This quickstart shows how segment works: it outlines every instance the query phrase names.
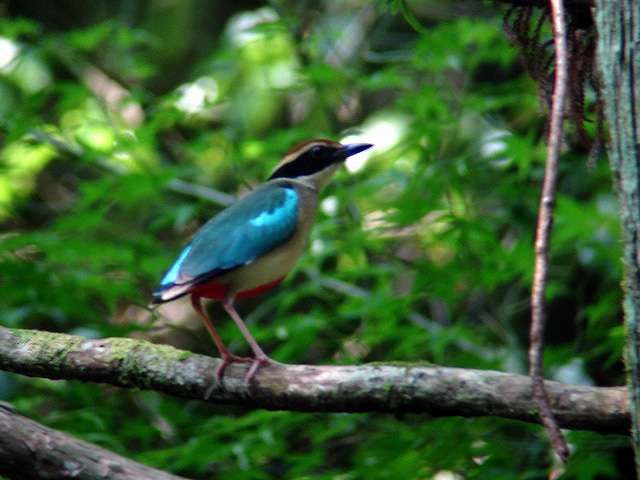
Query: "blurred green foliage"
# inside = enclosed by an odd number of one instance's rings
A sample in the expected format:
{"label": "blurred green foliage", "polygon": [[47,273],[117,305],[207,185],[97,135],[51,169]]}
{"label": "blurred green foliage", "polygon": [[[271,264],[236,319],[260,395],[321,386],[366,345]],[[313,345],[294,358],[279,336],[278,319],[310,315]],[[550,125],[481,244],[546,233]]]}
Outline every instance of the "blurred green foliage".
{"label": "blurred green foliage", "polygon": [[[370,155],[361,154],[326,188],[309,248],[294,272],[277,290],[237,304],[258,340],[276,360],[293,363],[350,363],[401,360],[525,373],[534,229],[545,155],[544,130],[534,84],[520,70],[516,53],[501,32],[500,11],[482,3],[433,1],[408,6],[405,1],[247,2],[193,1],[105,2],[65,1],[65,10],[50,1],[2,3],[7,13],[0,21],[0,286],[0,323],[5,326],[69,332],[91,337],[132,335],[211,355],[216,350],[189,305],[178,302],[153,314],[145,308],[150,293],[191,234],[224,203],[262,181],[281,156],[295,144],[316,137],[374,142]],[[543,478],[552,466],[552,454],[542,428],[498,419],[430,419],[425,416],[347,415],[255,411],[176,400],[151,392],[130,392],[102,386],[1,375],[1,396],[35,419],[151,465],[193,478],[430,478]],[[569,382],[608,385],[623,384],[619,236],[616,203],[606,160],[588,169],[585,152],[570,143],[562,159],[552,247],[546,363],[549,377]],[[569,431],[573,453],[564,478],[625,478],[631,455],[627,438]],[[249,353],[239,333],[217,304],[209,307],[226,342],[238,353]]]}

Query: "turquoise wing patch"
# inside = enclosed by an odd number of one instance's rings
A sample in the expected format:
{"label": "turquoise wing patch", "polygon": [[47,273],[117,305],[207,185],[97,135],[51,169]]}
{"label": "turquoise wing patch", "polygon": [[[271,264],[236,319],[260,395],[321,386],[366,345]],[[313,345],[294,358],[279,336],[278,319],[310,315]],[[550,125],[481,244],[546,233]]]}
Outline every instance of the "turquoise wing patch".
{"label": "turquoise wing patch", "polygon": [[207,222],[197,233],[165,276],[162,285],[177,284],[184,284],[203,277],[212,278],[247,264],[268,253],[284,243],[295,233],[298,220],[298,195],[293,188],[281,185],[265,184],[224,210]]}

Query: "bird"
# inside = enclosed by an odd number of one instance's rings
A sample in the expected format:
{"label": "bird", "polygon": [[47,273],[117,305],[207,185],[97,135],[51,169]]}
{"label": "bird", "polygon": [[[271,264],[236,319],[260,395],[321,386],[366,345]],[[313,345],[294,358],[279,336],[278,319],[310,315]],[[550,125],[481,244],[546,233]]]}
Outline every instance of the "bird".
{"label": "bird", "polygon": [[[219,384],[227,364],[236,362],[251,363],[245,378],[245,385],[250,383],[260,366],[277,363],[266,354],[251,334],[233,305],[234,301],[260,294],[278,285],[293,268],[306,246],[317,210],[320,191],[348,157],[372,148],[372,144],[364,143],[344,144],[326,139],[315,139],[301,143],[287,152],[264,183],[208,220],[195,234],[160,281],[160,286],[152,295],[152,306],[190,295],[192,307],[201,316],[223,359],[215,373]],[[240,330],[253,352],[254,358],[239,357],[231,353],[222,341],[202,304],[202,298],[219,301]]]}

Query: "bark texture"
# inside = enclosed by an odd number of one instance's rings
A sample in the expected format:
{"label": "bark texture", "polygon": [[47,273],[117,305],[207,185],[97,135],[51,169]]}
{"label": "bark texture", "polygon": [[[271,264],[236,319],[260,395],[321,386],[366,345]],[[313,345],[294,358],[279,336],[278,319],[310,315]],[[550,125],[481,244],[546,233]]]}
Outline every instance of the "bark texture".
{"label": "bark texture", "polygon": [[[227,367],[221,384],[217,383],[215,372],[220,360],[138,340],[117,338],[92,340],[65,334],[0,328],[0,369],[31,376],[99,382],[130,388],[152,389],[182,398],[206,400],[210,402],[276,410],[331,412],[380,412],[396,414],[421,413],[433,416],[495,416],[537,423],[539,419],[532,397],[532,385],[529,377],[492,371],[409,364],[392,364],[345,366],[272,365],[261,368],[248,387],[243,384],[248,365],[235,363]],[[625,388],[610,388],[567,385],[555,382],[545,382],[554,413],[561,427],[627,434],[630,425],[628,395]]]}
{"label": "bark texture", "polygon": [[31,480],[37,478],[59,479],[66,478],[81,480],[113,479],[118,480],[178,480],[183,478],[140,464],[129,459],[37,423],[16,413],[4,406],[0,407],[0,475],[16,480]]}
{"label": "bark texture", "polygon": [[628,336],[626,355],[631,402],[633,443],[635,449],[637,474],[640,478],[640,180],[640,2],[636,0],[598,0],[596,14],[598,33],[598,43],[597,54],[605,116],[609,129],[608,155],[613,174],[614,185],[618,198],[624,246],[623,259],[625,266],[625,277],[623,281],[625,319]]}

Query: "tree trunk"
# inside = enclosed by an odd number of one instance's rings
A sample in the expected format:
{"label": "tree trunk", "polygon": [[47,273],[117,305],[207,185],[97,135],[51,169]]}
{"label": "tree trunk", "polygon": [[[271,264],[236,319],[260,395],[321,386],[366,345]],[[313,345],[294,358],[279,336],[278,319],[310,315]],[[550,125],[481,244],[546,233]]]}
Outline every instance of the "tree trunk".
{"label": "tree trunk", "polygon": [[597,61],[600,72],[605,117],[609,128],[609,139],[608,152],[618,199],[623,233],[625,274],[623,282],[625,319],[628,336],[626,356],[632,411],[632,430],[637,472],[640,478],[640,180],[640,3],[636,0],[598,0],[596,18],[598,33]]}

